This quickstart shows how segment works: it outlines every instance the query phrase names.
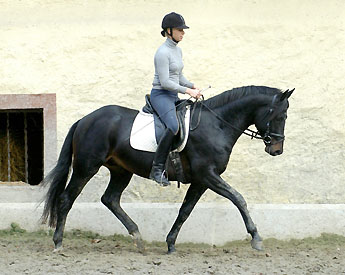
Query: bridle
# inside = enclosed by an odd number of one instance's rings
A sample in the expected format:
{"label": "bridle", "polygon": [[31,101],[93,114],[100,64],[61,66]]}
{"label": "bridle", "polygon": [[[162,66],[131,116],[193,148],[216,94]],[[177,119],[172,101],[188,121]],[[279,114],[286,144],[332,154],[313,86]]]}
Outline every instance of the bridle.
{"label": "bridle", "polygon": [[[286,136],[276,133],[270,131],[270,124],[273,119],[273,116],[272,118],[268,120],[265,134],[264,135],[262,138],[266,146],[271,146],[279,143],[284,141]],[[272,116],[272,115],[274,111],[273,107],[276,99],[277,98],[277,94],[275,95],[274,95],[271,103],[270,108],[268,115],[268,116]],[[272,143],[272,137],[274,137],[276,141],[275,143]]]}
{"label": "bridle", "polygon": [[[192,131],[196,129],[200,123],[202,107],[204,107],[207,109],[220,120],[226,125],[229,127],[239,131],[246,135],[251,137],[252,140],[253,138],[263,140],[266,146],[271,146],[279,143],[285,140],[285,136],[280,134],[276,133],[270,131],[271,122],[274,118],[275,117],[270,118],[267,123],[266,131],[262,137],[262,134],[258,131],[254,131],[248,128],[244,130],[241,129],[229,123],[221,117],[214,111],[202,102],[205,100],[202,94],[201,99],[202,100],[197,100],[194,104],[191,115],[191,117],[193,117],[195,109],[196,109],[197,102],[201,104],[201,107],[198,116],[198,120],[196,126],[194,127],[191,126],[190,130]],[[278,94],[274,95],[271,103],[269,112],[267,116],[271,116],[273,114],[274,110],[274,104],[276,100],[277,96],[277,95]],[[272,143],[272,138],[273,136],[276,141],[277,142]]]}

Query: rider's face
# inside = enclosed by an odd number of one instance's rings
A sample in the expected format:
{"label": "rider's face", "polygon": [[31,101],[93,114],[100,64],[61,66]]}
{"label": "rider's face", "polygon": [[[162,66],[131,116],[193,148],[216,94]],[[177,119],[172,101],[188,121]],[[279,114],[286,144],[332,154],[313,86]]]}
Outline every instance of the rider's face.
{"label": "rider's face", "polygon": [[176,41],[180,42],[183,38],[184,34],[185,34],[184,29],[174,28],[173,29],[173,37]]}

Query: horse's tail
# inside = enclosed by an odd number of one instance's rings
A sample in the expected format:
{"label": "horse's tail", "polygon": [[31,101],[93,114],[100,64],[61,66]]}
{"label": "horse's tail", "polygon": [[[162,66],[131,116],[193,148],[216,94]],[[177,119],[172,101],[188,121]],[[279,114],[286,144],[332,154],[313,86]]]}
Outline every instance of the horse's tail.
{"label": "horse's tail", "polygon": [[70,170],[70,167],[72,162],[73,146],[72,148],[73,135],[77,126],[79,121],[77,122],[73,124],[68,133],[63,144],[58,160],[56,165],[43,180],[41,183],[44,186],[50,183],[49,189],[46,194],[44,198],[45,202],[44,210],[41,219],[42,223],[46,223],[49,217],[49,227],[55,227],[57,220],[57,213],[58,209],[59,197],[65,189]]}

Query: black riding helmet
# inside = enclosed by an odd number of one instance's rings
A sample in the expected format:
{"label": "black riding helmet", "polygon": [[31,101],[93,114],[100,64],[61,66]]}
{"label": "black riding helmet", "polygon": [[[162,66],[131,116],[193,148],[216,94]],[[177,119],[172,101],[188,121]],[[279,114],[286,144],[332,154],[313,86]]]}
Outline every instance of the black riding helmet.
{"label": "black riding helmet", "polygon": [[[173,28],[184,29],[190,29],[188,28],[190,27],[186,26],[184,18],[183,19],[182,15],[172,12],[166,15],[165,15],[162,21],[162,26],[161,24],[163,31],[162,29],[161,34],[164,38],[165,37],[165,33],[167,33],[172,37],[172,31]],[[170,30],[170,35],[167,31],[168,27]],[[172,38],[173,40],[174,42],[179,43],[173,38]]]}

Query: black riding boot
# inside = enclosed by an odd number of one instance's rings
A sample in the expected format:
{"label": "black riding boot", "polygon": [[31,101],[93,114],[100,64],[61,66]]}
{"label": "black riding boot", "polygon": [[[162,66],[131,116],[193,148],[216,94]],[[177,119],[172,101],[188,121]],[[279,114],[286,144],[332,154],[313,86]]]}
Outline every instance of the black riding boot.
{"label": "black riding boot", "polygon": [[170,183],[164,174],[164,170],[166,161],[169,154],[173,139],[174,138],[174,134],[170,129],[166,129],[161,139],[155,154],[153,163],[149,178],[154,180],[159,184],[163,186],[167,186],[171,184]]}

